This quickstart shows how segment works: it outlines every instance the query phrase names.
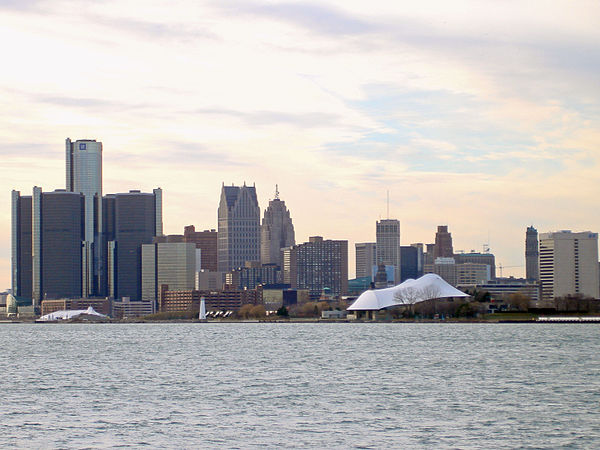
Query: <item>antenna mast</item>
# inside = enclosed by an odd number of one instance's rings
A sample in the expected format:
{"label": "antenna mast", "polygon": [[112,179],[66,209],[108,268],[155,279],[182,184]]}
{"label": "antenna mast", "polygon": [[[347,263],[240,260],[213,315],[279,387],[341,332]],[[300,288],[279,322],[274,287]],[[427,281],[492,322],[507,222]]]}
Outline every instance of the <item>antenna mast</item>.
{"label": "antenna mast", "polygon": [[279,195],[278,186],[276,183],[275,199],[279,199]]}

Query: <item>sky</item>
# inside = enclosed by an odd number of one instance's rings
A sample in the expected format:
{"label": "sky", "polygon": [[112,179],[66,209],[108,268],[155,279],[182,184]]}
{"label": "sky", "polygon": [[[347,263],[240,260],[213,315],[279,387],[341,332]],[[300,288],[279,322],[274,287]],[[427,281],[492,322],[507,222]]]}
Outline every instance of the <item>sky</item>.
{"label": "sky", "polygon": [[375,242],[375,221],[388,217],[386,196],[389,190],[389,217],[401,220],[401,245],[433,242],[437,225],[448,225],[456,250],[482,250],[487,243],[506,275],[523,276],[525,228],[533,224],[541,233],[563,229],[600,231],[600,3],[593,1],[360,1],[272,2],[250,1],[91,1],[0,0],[0,38],[3,64],[0,73],[0,213],[0,290],[10,287],[10,193],[13,188],[28,196],[36,184],[47,191],[65,187],[64,139],[96,139],[103,142],[104,193],[163,188],[165,234],[181,234],[185,225],[194,224],[198,230],[215,228],[221,184],[256,184],[261,211],[274,196],[276,184],[292,215],[298,243],[313,235],[349,240],[350,275],[354,275],[354,242]]}

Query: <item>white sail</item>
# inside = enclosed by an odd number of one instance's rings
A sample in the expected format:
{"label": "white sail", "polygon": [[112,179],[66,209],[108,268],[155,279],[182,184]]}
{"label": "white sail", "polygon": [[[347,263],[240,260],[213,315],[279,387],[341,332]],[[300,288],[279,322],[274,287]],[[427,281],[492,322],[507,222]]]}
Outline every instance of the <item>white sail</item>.
{"label": "white sail", "polygon": [[206,320],[206,313],[205,298],[203,297],[201,297],[200,309],[199,314],[199,320]]}

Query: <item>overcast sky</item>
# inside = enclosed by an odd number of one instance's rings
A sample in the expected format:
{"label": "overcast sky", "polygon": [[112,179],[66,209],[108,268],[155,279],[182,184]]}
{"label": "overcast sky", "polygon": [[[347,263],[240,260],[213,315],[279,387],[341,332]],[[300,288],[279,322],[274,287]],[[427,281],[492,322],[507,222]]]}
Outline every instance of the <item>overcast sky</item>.
{"label": "overcast sky", "polygon": [[211,1],[96,1],[92,2],[0,0],[0,40],[3,49],[0,75],[0,187],[0,290],[10,286],[10,190],[29,195],[35,184],[47,191],[65,187],[64,139],[98,139],[104,143],[104,193],[163,187],[165,233],[182,233],[184,225],[193,224],[199,229],[214,228],[221,184],[255,183],[263,211],[277,185],[292,214],[298,243],[313,235],[349,240],[351,276],[354,272],[354,243],[375,241],[375,221],[386,216],[386,190],[390,192],[390,217],[401,220],[401,244],[433,242],[436,225],[448,224],[456,250],[480,250],[487,242],[506,274],[523,274],[525,227],[533,224],[541,232],[563,229],[600,231],[600,26],[600,4],[596,1],[375,1],[281,2]]}

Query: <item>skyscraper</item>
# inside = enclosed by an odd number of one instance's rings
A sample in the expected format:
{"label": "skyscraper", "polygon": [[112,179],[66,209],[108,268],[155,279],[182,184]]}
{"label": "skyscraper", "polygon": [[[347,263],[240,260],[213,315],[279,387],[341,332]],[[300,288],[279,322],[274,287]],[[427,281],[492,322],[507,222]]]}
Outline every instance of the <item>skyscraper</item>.
{"label": "skyscraper", "polygon": [[562,231],[540,234],[539,249],[539,272],[542,300],[550,300],[561,296],[579,294],[596,298],[600,297],[600,286],[598,266],[598,233],[587,232],[573,233],[567,229]]}
{"label": "skyscraper", "polygon": [[243,267],[246,261],[260,261],[260,213],[255,186],[250,187],[245,184],[241,187],[235,186],[225,186],[223,183],[218,211],[218,271],[229,271],[236,268]]}
{"label": "skyscraper", "polygon": [[355,250],[356,276],[357,278],[364,277],[368,277],[373,278],[374,274],[373,271],[373,267],[377,268],[377,247],[376,243],[355,243]]}
{"label": "skyscraper", "polygon": [[197,270],[207,270],[212,272],[216,272],[218,267],[217,260],[217,232],[213,228],[212,230],[196,231],[194,225],[184,226],[184,242],[194,242],[197,249],[200,249],[200,255],[201,263]]}
{"label": "skyscraper", "polygon": [[32,299],[32,288],[32,196],[21,196],[19,191],[12,190],[11,255],[12,292],[15,297],[19,298]]}
{"label": "skyscraper", "polygon": [[533,226],[527,227],[525,249],[526,265],[526,279],[530,281],[539,281],[539,255],[538,232]]}
{"label": "skyscraper", "polygon": [[454,256],[451,233],[448,232],[448,226],[438,226],[435,238],[434,259],[439,257],[450,258]]}
{"label": "skyscraper", "polygon": [[146,244],[151,244],[154,237],[162,235],[162,191],[159,187],[151,193],[143,193],[137,190],[133,190],[126,193],[110,194],[104,197],[104,207],[105,236],[108,246],[107,264],[108,268],[107,272],[108,296],[115,298],[129,297],[133,301],[141,300],[141,245]]}
{"label": "skyscraper", "polygon": [[401,268],[400,235],[400,224],[399,220],[393,219],[384,219],[376,222],[377,264],[381,264],[394,266],[394,283],[398,284],[401,278],[400,274]]}
{"label": "skyscraper", "polygon": [[82,249],[87,265],[85,271],[87,275],[84,280],[83,291],[83,297],[102,294],[105,288],[102,284],[104,267],[103,262],[104,257],[103,252],[104,246],[102,239],[102,143],[94,140],[78,140],[73,142],[67,137],[66,142],[66,191],[84,194],[85,204],[84,243]]}
{"label": "skyscraper", "polygon": [[282,258],[281,249],[295,245],[295,235],[291,217],[289,211],[286,207],[285,202],[279,199],[279,192],[276,186],[275,198],[269,202],[269,205],[265,211],[261,228],[261,264],[275,264],[282,268]]}

